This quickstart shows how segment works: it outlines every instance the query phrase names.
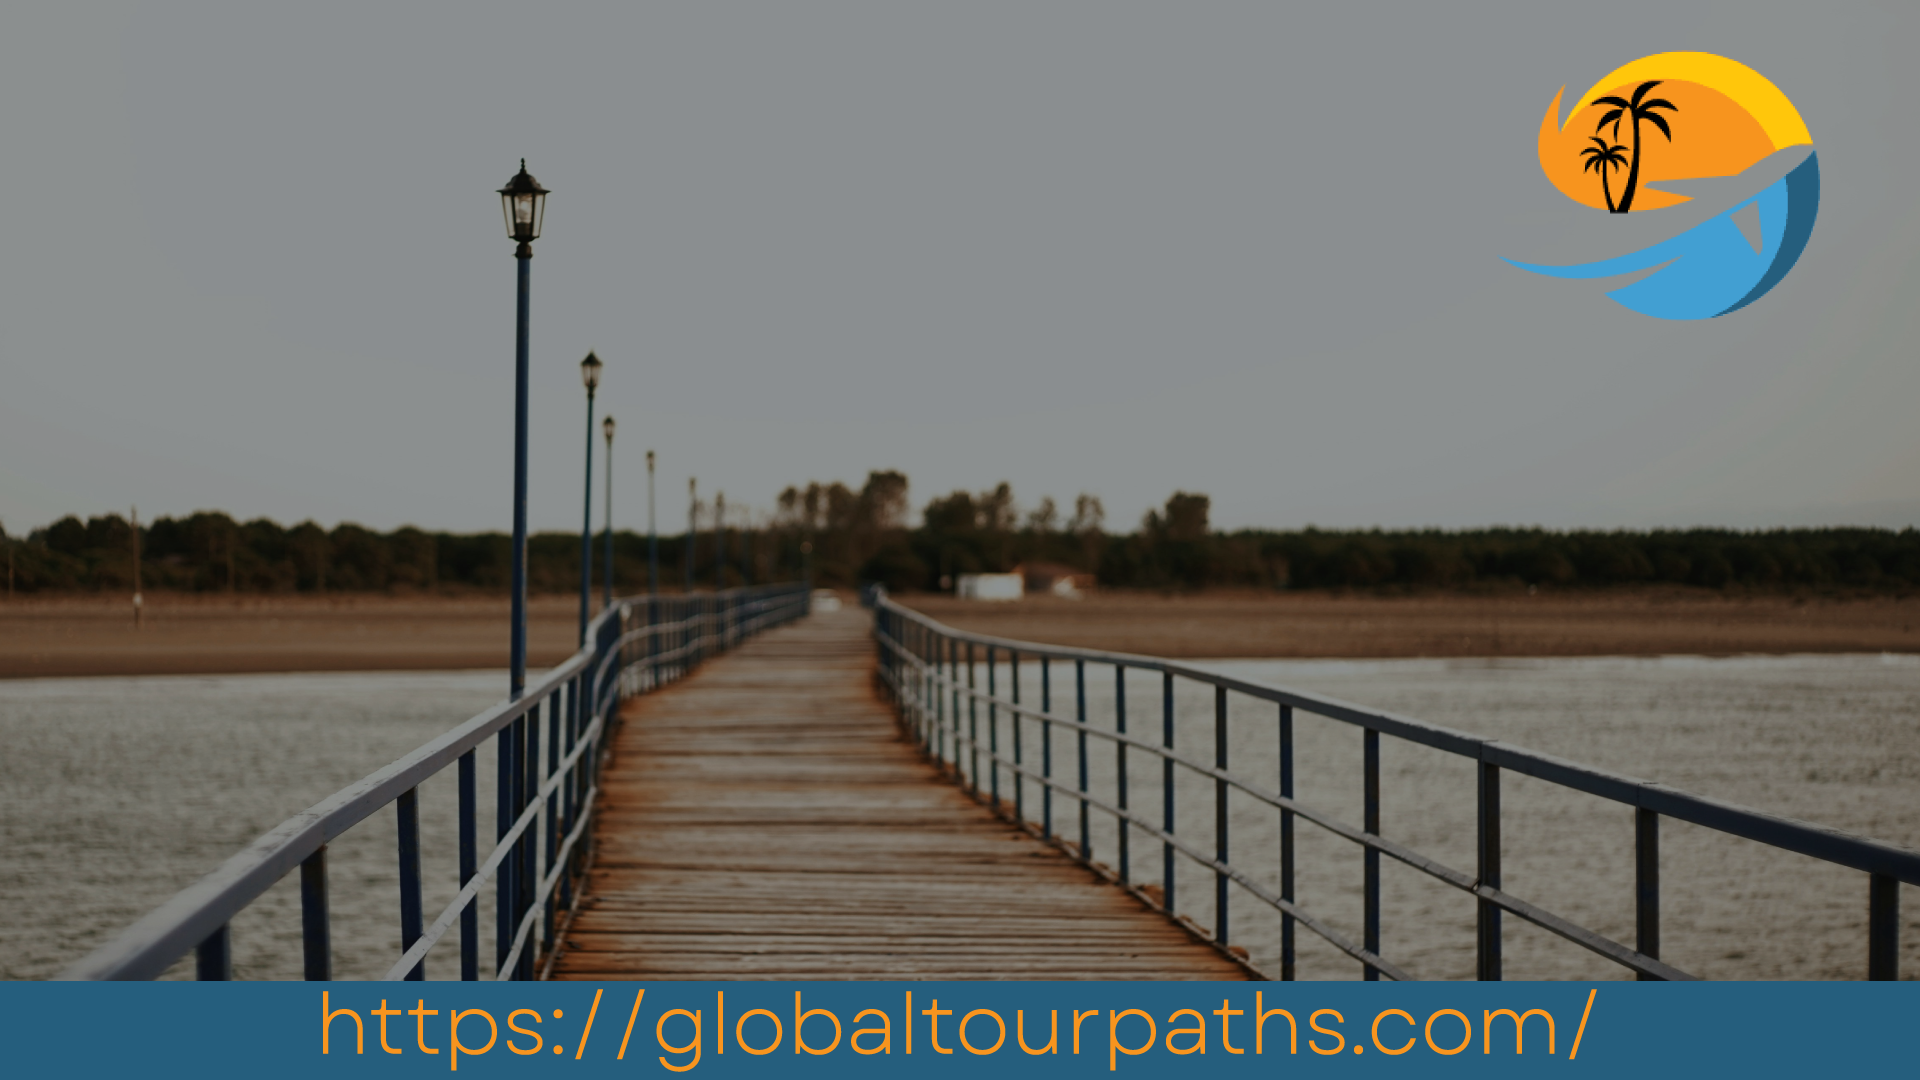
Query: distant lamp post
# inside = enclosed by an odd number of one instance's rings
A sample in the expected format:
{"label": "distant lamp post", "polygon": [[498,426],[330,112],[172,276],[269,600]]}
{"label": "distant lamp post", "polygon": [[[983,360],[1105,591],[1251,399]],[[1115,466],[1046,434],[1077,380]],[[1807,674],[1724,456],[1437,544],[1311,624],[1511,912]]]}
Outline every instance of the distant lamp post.
{"label": "distant lamp post", "polygon": [[133,592],[132,601],[135,630],[141,629],[142,619],[143,597],[141,587],[141,566],[139,522],[136,506],[131,511],[131,533],[133,572]]}
{"label": "distant lamp post", "polygon": [[614,586],[614,542],[611,521],[611,500],[613,487],[611,475],[612,451],[616,422],[612,416],[608,416],[601,422],[606,444],[605,494],[603,515],[605,522],[603,556],[603,611],[611,608]]}
{"label": "distant lamp post", "polygon": [[590,513],[591,509],[591,471],[594,399],[603,365],[591,349],[580,365],[583,383],[587,392],[587,413],[585,469],[585,495],[583,501],[583,526],[581,536],[581,574],[579,636],[581,644],[586,643],[590,609],[592,566]]}
{"label": "distant lamp post", "polygon": [[518,263],[515,407],[515,435],[511,591],[510,697],[517,699],[524,691],[526,659],[526,523],[528,442],[529,316],[531,242],[540,236],[547,191],[527,172],[523,158],[520,171],[499,191],[509,237],[518,243],[515,254]]}
{"label": "distant lamp post", "polygon": [[724,590],[726,586],[727,539],[726,534],[726,505],[724,492],[717,492],[714,513],[714,522],[716,561],[716,592]]}
{"label": "distant lamp post", "polygon": [[689,477],[689,499],[688,526],[683,551],[683,578],[685,591],[692,592],[694,585],[694,547],[697,525],[697,478]]}
{"label": "distant lamp post", "polygon": [[658,595],[658,540],[655,521],[655,500],[654,496],[655,464],[655,453],[650,449],[646,456],[648,475],[648,588],[649,596]]}

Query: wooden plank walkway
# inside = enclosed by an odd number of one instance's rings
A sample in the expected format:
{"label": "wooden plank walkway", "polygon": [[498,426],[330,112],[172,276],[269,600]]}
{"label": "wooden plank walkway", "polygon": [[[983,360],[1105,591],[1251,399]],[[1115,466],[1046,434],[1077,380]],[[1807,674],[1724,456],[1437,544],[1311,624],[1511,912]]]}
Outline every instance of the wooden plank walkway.
{"label": "wooden plank walkway", "polygon": [[588,895],[566,935],[552,977],[580,979],[1106,979],[1240,979],[1246,972],[1143,904],[991,812],[948,781],[904,738],[871,680],[873,651],[864,611],[823,613],[753,640],[677,685],[631,702],[604,777],[605,797]]}

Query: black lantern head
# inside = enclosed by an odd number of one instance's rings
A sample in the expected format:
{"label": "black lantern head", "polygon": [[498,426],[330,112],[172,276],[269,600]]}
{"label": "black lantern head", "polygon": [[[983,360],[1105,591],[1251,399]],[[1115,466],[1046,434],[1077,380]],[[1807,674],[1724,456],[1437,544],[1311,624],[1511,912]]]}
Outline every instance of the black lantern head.
{"label": "black lantern head", "polygon": [[594,391],[597,387],[603,365],[595,353],[591,350],[580,366],[584,385],[589,392]]}
{"label": "black lantern head", "polygon": [[549,193],[526,171],[525,160],[521,158],[521,169],[499,193],[502,197],[503,209],[510,238],[526,245],[539,237],[543,221],[545,198]]}
{"label": "black lantern head", "polygon": [[602,427],[605,438],[610,445],[614,436],[616,424],[614,418],[609,415],[603,419]]}

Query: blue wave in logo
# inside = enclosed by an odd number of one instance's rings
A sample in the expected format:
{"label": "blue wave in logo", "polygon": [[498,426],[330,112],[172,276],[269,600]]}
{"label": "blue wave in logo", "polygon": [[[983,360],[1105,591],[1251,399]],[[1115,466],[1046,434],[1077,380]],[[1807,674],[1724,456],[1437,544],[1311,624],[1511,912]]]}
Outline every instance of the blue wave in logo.
{"label": "blue wave in logo", "polygon": [[[1818,211],[1820,184],[1817,156],[1810,151],[1803,162],[1750,198],[1741,200],[1724,212],[1666,240],[1636,252],[1596,262],[1566,266],[1551,266],[1504,260],[1519,268],[1567,280],[1611,277],[1659,267],[1655,272],[1606,295],[1625,307],[1648,316],[1674,320],[1710,319],[1743,308],[1766,294],[1791,271],[1809,240]],[[1758,251],[1734,221],[1734,215],[1749,206],[1757,208],[1761,235]]]}

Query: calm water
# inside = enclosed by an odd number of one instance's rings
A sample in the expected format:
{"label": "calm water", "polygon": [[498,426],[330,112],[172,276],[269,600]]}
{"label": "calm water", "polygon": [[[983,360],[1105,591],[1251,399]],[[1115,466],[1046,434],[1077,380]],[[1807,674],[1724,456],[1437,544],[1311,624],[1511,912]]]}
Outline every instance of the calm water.
{"label": "calm water", "polygon": [[[183,676],[0,681],[0,881],[0,978],[45,978],[97,946],[276,824],[505,697],[503,672]],[[396,824],[390,807],[334,842],[329,849],[336,977],[377,978],[398,957]],[[300,978],[298,875],[291,875],[234,922],[236,977]],[[437,855],[453,846],[453,769],[423,789],[423,871],[429,920],[454,895],[457,865]],[[490,825],[492,762],[482,752],[480,805]],[[457,974],[457,954],[449,952],[430,976]],[[176,965],[172,975],[191,977],[191,959]]]}
{"label": "calm water", "polygon": [[[504,672],[63,679],[0,681],[0,977],[42,979],[82,955],[278,822],[500,699]],[[1365,704],[1920,849],[1920,657],[1823,656],[1772,658],[1565,659],[1514,661],[1229,661],[1215,667]],[[1688,970],[1718,978],[1858,978],[1864,973],[1866,877],[1671,821],[1662,828],[1665,958]],[[1509,774],[1504,785],[1506,889],[1626,942],[1632,939],[1632,821],[1626,808]],[[1459,869],[1473,869],[1474,784],[1469,762],[1383,738],[1383,832]],[[337,975],[376,978],[398,956],[394,823],[389,809],[331,845]],[[1466,896],[1384,859],[1383,952],[1421,978],[1465,978],[1473,973],[1474,905]],[[1360,733],[1348,726],[1301,715],[1296,721],[1298,792],[1303,801],[1360,822]],[[1300,900],[1358,940],[1360,919],[1359,849],[1300,825]],[[237,975],[298,978],[298,885],[289,878],[235,922]],[[1616,978],[1613,966],[1509,916],[1506,969],[1512,978]],[[452,897],[452,771],[422,792],[429,918]],[[1235,768],[1270,776],[1277,760],[1272,706],[1235,700],[1230,749]],[[1277,815],[1249,800],[1231,804],[1234,858],[1277,882]],[[1212,695],[1193,689],[1177,701],[1179,745],[1204,757],[1212,754]],[[1180,832],[1211,848],[1212,785],[1184,781],[1176,788]],[[1255,904],[1234,902],[1235,931],[1266,964],[1277,956],[1278,926]],[[1301,933],[1303,978],[1356,978],[1357,966]],[[1142,674],[1127,683],[1135,730],[1158,731],[1159,679]],[[1212,921],[1210,877],[1182,868],[1179,905],[1205,924]],[[1903,896],[1904,971],[1920,971],[1920,896]],[[1158,769],[1137,758],[1128,767],[1134,806],[1158,806]],[[1110,717],[1112,673],[1089,671],[1089,716]],[[1111,749],[1095,742],[1090,784],[1111,794],[1116,773]],[[1159,850],[1134,837],[1135,873],[1157,881]],[[1094,845],[1101,861],[1116,861],[1117,835],[1094,814]],[[1056,775],[1073,769],[1073,740],[1055,736]],[[454,950],[443,946],[429,966],[430,978],[454,974]],[[1056,671],[1055,709],[1071,709],[1071,675]],[[1056,802],[1056,828],[1077,831],[1076,808]],[[1038,673],[1027,668],[1022,696],[1038,700]],[[1033,756],[1040,734],[1031,725],[1022,737]],[[479,774],[485,788],[493,766],[484,751]]]}

